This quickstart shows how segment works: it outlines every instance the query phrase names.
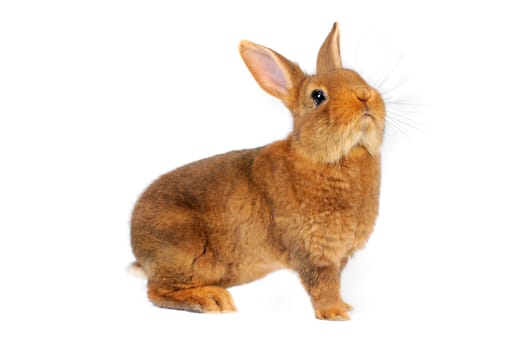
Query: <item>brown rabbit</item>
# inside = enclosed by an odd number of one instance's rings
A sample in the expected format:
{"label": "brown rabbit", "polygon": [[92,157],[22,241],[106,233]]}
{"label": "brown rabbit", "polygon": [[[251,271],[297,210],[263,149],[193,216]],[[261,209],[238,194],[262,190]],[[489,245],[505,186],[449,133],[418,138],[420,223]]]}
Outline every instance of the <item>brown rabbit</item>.
{"label": "brown rabbit", "polygon": [[148,297],[156,306],[199,312],[227,312],[236,310],[230,294],[225,288],[253,281],[277,269],[288,268],[296,271],[310,296],[317,319],[346,320],[351,307],[342,300],[340,293],[340,273],[355,251],[363,247],[373,229],[378,210],[380,175],[380,160],[379,151],[383,135],[385,111],[384,103],[379,93],[371,87],[354,71],[341,68],[338,27],[336,22],[319,51],[316,75],[306,75],[299,66],[270,49],[244,40],[239,46],[241,56],[258,84],[268,93],[282,100],[294,117],[294,129],[287,139],[254,149],[235,151],[191,163],[162,176],[143,193],[134,209],[131,225],[131,242],[137,262],[148,278]]}

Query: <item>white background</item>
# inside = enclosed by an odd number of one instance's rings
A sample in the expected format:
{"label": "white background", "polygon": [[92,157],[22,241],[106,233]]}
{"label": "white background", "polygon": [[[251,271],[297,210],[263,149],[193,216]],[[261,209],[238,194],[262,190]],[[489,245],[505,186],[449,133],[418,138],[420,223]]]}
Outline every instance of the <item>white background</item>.
{"label": "white background", "polygon": [[[525,12],[518,2],[406,1],[272,1],[232,3],[228,1],[18,1],[0,2],[0,323],[0,348],[270,348],[431,349],[527,349],[526,214],[526,101],[527,61]],[[155,308],[146,299],[145,281],[126,274],[126,265],[134,260],[129,245],[129,217],[136,197],[157,176],[185,163],[228,150],[255,147],[285,137],[292,124],[286,108],[258,88],[237,54],[237,44],[242,38],[261,43],[300,63],[305,70],[313,72],[317,50],[336,19],[340,24],[344,65],[359,70],[372,84],[387,79],[381,86],[401,128],[400,113],[411,120],[404,128],[406,136],[395,127],[388,127],[383,148],[383,179],[380,217],[368,246],[353,259],[343,275],[343,297],[356,307],[349,322],[316,321],[307,296],[293,272],[281,271],[255,283],[230,289],[240,312],[226,315],[202,315]]]}

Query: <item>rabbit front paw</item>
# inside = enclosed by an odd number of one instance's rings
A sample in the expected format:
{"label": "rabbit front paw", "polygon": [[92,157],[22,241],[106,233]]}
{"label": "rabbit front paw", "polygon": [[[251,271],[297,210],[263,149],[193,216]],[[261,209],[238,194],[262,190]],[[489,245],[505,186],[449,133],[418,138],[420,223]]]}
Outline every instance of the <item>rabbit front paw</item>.
{"label": "rabbit front paw", "polygon": [[351,308],[348,304],[344,307],[340,306],[341,307],[329,307],[325,308],[317,309],[315,311],[316,318],[323,320],[329,320],[344,321],[350,319],[348,312]]}

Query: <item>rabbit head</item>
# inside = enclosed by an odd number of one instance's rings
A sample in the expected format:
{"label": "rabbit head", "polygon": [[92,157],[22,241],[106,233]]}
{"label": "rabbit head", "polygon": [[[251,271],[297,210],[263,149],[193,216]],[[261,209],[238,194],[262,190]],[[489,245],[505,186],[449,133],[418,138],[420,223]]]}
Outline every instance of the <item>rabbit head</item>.
{"label": "rabbit head", "polygon": [[359,74],[352,70],[343,68],[340,53],[338,26],[336,22],[319,50],[317,61],[317,72],[313,75],[305,74],[299,66],[269,48],[247,41],[242,41],[239,47],[240,53],[249,70],[262,89],[281,100],[292,113],[294,120],[294,129],[290,136],[292,148],[303,157],[317,163],[337,163],[344,158],[356,147],[362,147],[372,155],[377,155],[380,150],[384,129],[385,107],[380,93],[367,84]]}

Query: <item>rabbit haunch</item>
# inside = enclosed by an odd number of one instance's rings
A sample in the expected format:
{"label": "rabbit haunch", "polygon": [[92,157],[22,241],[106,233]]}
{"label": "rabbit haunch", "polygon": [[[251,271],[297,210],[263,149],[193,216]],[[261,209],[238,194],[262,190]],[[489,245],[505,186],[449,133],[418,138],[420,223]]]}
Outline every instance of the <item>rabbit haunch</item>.
{"label": "rabbit haunch", "polygon": [[333,320],[348,319],[351,308],[340,296],[340,273],[356,249],[362,248],[373,230],[378,210],[380,178],[380,149],[384,127],[384,103],[378,92],[372,88],[354,71],[342,68],[340,56],[338,27],[335,23],[319,51],[316,75],[305,75],[299,66],[269,48],[246,41],[240,42],[240,54],[257,83],[268,93],[282,100],[294,118],[293,132],[286,139],[255,149],[230,152],[188,164],[160,177],[140,197],[134,209],[131,225],[132,249],[148,280],[148,296],[153,303],[161,307],[203,312],[225,312],[236,310],[227,287],[249,282],[278,269],[287,268],[295,270],[310,297],[317,318]]}

